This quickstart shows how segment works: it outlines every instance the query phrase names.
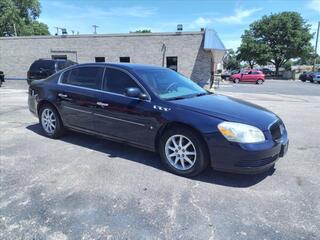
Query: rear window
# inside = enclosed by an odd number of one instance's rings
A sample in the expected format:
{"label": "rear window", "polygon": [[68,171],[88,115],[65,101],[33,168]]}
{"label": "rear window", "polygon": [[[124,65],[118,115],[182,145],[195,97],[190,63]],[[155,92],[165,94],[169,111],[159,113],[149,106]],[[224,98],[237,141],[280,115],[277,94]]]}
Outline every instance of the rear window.
{"label": "rear window", "polygon": [[57,65],[58,69],[59,70],[63,69],[75,64],[75,62],[69,61],[57,61]]}
{"label": "rear window", "polygon": [[66,62],[63,62],[59,61],[58,63],[57,61],[58,70],[64,69],[66,66]]}
{"label": "rear window", "polygon": [[96,89],[100,89],[101,88],[102,78],[104,70],[104,67],[93,67],[89,66],[91,67],[82,67],[73,69],[65,72],[62,77],[61,81],[66,84],[83,87],[88,88]]}
{"label": "rear window", "polygon": [[41,68],[45,69],[49,69],[54,70],[55,68],[55,62],[51,60],[39,60],[41,61],[36,61],[30,66],[30,70],[33,71],[37,71]]}

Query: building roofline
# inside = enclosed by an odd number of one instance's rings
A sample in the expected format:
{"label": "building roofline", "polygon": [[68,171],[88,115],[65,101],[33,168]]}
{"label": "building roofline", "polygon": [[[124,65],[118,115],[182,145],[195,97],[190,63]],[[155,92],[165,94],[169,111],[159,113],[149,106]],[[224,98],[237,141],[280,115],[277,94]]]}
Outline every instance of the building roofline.
{"label": "building roofline", "polygon": [[102,34],[90,34],[70,35],[61,35],[55,36],[57,35],[33,36],[22,36],[4,37],[0,37],[0,40],[10,40],[31,39],[55,39],[76,38],[93,38],[114,37],[138,37],[143,36],[141,37],[154,36],[170,36],[191,35],[203,35],[204,31],[187,31],[185,32],[164,32],[144,33],[122,33]]}

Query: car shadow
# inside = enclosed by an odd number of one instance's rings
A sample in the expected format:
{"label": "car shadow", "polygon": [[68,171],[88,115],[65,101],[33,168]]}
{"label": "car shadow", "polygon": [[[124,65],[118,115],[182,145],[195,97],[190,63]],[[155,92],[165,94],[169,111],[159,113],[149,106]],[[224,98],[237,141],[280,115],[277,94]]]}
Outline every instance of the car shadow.
{"label": "car shadow", "polygon": [[[107,154],[111,158],[117,157],[143,164],[163,171],[167,171],[162,165],[158,154],[149,151],[143,150],[126,145],[101,138],[80,133],[68,131],[64,136],[58,140],[63,141]],[[274,173],[275,169],[273,168],[261,174],[238,174],[216,171],[209,167],[205,171],[198,176],[191,178],[198,181],[231,187],[242,188],[253,186]],[[39,124],[35,124],[25,127],[29,130],[39,135],[44,136],[43,132]]]}

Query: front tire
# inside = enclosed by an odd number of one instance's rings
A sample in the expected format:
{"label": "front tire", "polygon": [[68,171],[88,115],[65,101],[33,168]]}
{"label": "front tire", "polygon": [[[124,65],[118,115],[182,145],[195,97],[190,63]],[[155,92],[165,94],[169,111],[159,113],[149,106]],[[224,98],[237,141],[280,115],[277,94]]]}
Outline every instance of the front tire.
{"label": "front tire", "polygon": [[159,148],[161,159],[163,163],[168,170],[173,173],[181,176],[190,177],[195,176],[199,174],[207,167],[208,163],[208,155],[206,150],[204,141],[194,132],[188,129],[184,128],[168,129],[163,135],[160,141]]}
{"label": "front tire", "polygon": [[42,106],[39,112],[39,120],[42,128],[46,136],[52,138],[57,138],[64,134],[64,128],[60,117],[58,112],[57,111],[52,105],[47,104],[43,106]]}
{"label": "front tire", "polygon": [[241,79],[237,78],[232,81],[237,84],[238,82],[239,84],[240,80]]}
{"label": "front tire", "polygon": [[260,85],[263,84],[263,80],[262,79],[258,79],[256,83],[256,84]]}

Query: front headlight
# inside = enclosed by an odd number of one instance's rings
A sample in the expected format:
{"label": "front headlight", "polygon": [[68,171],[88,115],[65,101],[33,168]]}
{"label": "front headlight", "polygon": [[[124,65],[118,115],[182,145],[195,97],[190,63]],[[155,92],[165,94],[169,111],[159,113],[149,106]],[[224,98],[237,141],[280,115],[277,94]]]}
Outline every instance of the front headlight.
{"label": "front headlight", "polygon": [[253,126],[245,124],[233,122],[223,122],[217,125],[219,130],[222,134],[228,141],[242,143],[256,143],[265,141],[265,137],[262,131],[259,129]]}

